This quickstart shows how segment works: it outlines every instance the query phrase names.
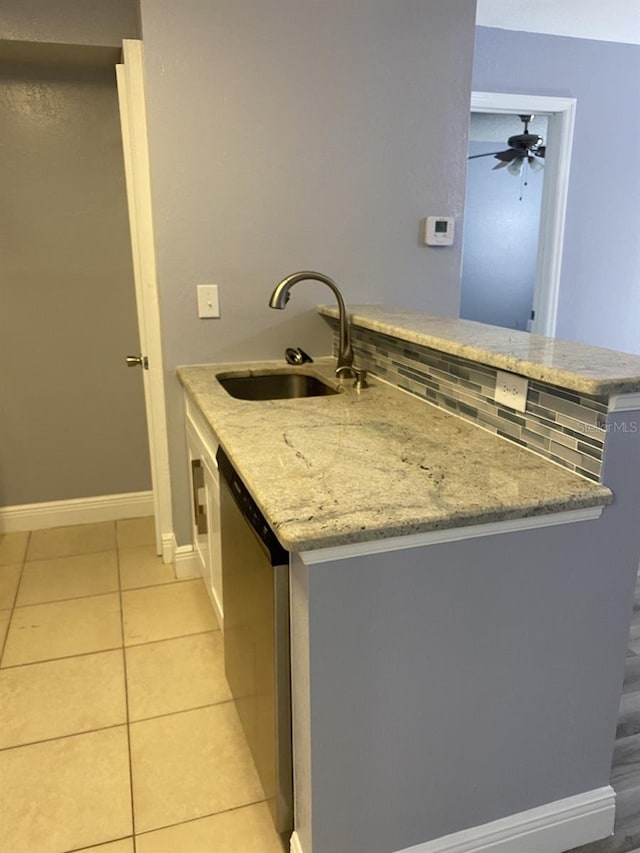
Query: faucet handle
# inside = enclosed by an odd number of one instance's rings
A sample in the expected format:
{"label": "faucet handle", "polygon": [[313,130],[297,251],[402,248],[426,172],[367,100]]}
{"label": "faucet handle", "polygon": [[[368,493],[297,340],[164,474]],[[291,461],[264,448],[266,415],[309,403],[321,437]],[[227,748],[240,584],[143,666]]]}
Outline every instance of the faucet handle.
{"label": "faucet handle", "polygon": [[362,389],[369,387],[369,383],[367,381],[367,372],[364,370],[355,369],[354,367],[353,372],[355,376],[355,381],[354,386],[358,392]]}
{"label": "faucet handle", "polygon": [[358,391],[368,387],[367,374],[365,370],[361,370],[350,365],[342,365],[336,369],[336,375],[340,378],[340,374],[344,372],[349,374],[355,378],[354,387]]}

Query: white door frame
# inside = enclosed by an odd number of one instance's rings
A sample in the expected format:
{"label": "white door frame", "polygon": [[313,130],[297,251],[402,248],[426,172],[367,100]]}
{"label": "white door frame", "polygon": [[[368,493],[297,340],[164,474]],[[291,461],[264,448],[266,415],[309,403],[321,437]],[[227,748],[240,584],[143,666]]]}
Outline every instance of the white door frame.
{"label": "white door frame", "polygon": [[148,358],[148,369],[143,370],[145,399],[150,456],[156,532],[156,551],[167,563],[173,560],[173,529],[170,479],[160,317],[157,283],[144,86],[143,47],[141,40],[123,40],[123,62],[116,67],[123,145],[138,322],[142,354]]}
{"label": "white door frame", "polygon": [[545,174],[541,206],[541,213],[533,307],[535,315],[531,331],[551,337],[555,337],[560,286],[564,231],[576,105],[576,99],[559,97],[485,92],[471,92],[471,112],[545,115],[549,117],[546,143]]}

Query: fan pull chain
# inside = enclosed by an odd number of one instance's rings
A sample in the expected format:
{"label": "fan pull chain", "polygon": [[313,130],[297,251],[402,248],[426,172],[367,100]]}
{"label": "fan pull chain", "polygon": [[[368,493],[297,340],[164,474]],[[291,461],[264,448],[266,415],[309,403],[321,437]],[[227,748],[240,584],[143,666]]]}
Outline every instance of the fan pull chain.
{"label": "fan pull chain", "polygon": [[528,163],[527,158],[524,158],[522,171],[520,175],[520,192],[519,201],[523,200],[524,187],[528,187],[528,183],[526,179],[526,171],[528,167]]}

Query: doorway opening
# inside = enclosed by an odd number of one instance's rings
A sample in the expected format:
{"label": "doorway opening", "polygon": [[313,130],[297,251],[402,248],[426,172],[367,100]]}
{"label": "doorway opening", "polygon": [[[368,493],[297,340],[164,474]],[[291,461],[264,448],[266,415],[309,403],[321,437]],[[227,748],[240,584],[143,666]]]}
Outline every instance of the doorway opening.
{"label": "doorway opening", "polygon": [[[501,115],[485,113],[471,113],[466,188],[461,299],[460,314],[462,318],[524,331],[531,329],[542,194],[545,175],[542,158],[533,155],[515,157],[519,148],[511,147],[522,133],[522,124],[519,115]],[[547,117],[532,116],[530,123],[531,137],[546,139]]]}
{"label": "doorway opening", "polygon": [[142,382],[125,367],[123,355],[138,339],[112,49],[19,43],[20,50],[0,51],[0,114],[3,131],[3,153],[0,164],[3,192],[0,231],[2,245],[0,336],[5,346],[1,375],[6,405],[0,428],[0,529],[17,531],[77,523],[82,513],[96,521],[147,514],[150,502],[150,476]]}
{"label": "doorway opening", "polygon": [[[472,183],[478,174],[470,161],[467,183],[468,203],[465,212],[465,243],[463,251],[463,292],[461,316],[489,323],[523,329],[553,337],[556,327],[567,194],[576,103],[575,99],[512,94],[473,92],[471,102],[471,114],[476,123],[498,134],[512,128],[509,134],[522,132],[520,115],[534,115],[530,130],[544,137],[545,147],[544,170],[527,170],[527,187],[523,186],[522,176],[494,174],[487,165],[480,187],[488,191],[488,181],[493,181],[491,205],[474,204]],[[467,243],[467,235],[473,241],[480,231],[485,234],[482,250],[487,258],[483,272]],[[485,140],[469,154],[503,149],[507,145]],[[515,249],[511,271],[508,248],[510,241]],[[505,199],[509,200],[511,211],[499,207]],[[508,290],[500,293],[497,284],[500,280]],[[492,159],[487,157],[474,161],[481,162]]]}

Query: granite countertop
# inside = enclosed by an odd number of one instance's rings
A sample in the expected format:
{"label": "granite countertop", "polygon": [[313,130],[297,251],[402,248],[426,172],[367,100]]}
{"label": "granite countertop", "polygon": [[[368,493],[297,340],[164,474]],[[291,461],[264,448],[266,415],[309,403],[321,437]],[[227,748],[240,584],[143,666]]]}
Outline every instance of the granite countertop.
{"label": "granite countertop", "polygon": [[[352,324],[415,343],[578,392],[596,396],[636,392],[640,391],[640,356],[571,342],[461,319],[441,317],[417,311],[390,308],[380,305],[348,305],[348,311]],[[324,316],[338,318],[337,308],[331,306],[321,306],[318,310]]]}
{"label": "granite countertop", "polygon": [[[256,371],[267,368],[290,369],[282,361],[238,364],[197,365],[178,368],[178,376],[189,395],[203,414],[284,547],[295,552],[443,529],[533,516],[608,504],[613,499],[610,491],[528,451],[371,377],[369,387],[357,393],[349,380],[342,394],[321,397],[257,402],[239,400],[230,396],[215,379],[218,373],[234,370]],[[333,359],[327,358],[294,370],[319,375],[335,383]]]}

